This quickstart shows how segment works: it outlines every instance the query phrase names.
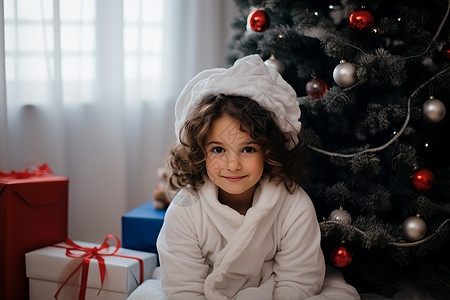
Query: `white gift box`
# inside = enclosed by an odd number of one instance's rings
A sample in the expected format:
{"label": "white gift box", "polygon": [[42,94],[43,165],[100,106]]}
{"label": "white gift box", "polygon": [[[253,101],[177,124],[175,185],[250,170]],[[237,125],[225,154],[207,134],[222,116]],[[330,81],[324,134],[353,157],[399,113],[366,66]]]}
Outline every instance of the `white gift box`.
{"label": "white gift box", "polygon": [[[49,246],[26,253],[25,257],[26,261],[26,273],[29,280],[29,288],[30,300],[37,300],[54,299],[54,296],[62,282],[81,261],[70,257],[66,256],[66,249],[53,246]],[[98,300],[105,299],[126,299],[136,288],[140,283],[140,263],[138,259],[104,255],[106,270],[102,291],[98,294],[101,284],[101,280],[98,260],[94,258],[90,260],[87,280],[86,299],[94,299]],[[123,256],[127,256],[142,259],[143,263],[143,280],[150,278],[156,266],[157,261],[156,254],[121,248],[114,254]],[[78,246],[89,248],[100,247],[100,245],[86,242],[74,241]],[[68,247],[65,243],[59,243],[58,246]],[[63,295],[65,287],[63,287],[60,299],[63,299]],[[111,246],[108,252],[112,252],[115,246]],[[84,253],[79,251],[72,251],[75,253]],[[77,299],[78,295],[79,287],[77,287]],[[79,274],[76,282],[79,283]],[[68,283],[66,288],[70,288]]]}

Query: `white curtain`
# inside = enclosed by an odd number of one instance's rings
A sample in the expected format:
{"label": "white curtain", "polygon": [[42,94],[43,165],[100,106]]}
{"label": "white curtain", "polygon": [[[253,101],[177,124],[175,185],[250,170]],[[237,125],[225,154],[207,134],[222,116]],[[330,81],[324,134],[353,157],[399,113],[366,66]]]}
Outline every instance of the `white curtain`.
{"label": "white curtain", "polygon": [[121,237],[121,216],[128,211],[150,200],[157,184],[156,169],[164,164],[166,152],[174,140],[173,124],[174,102],[188,80],[202,69],[224,66],[224,57],[231,32],[230,25],[232,18],[238,13],[232,0],[9,0],[4,0],[0,5],[1,14],[0,35],[0,168],[19,170],[25,163],[38,161],[47,163],[56,175],[69,177],[69,238],[100,243],[110,232]]}

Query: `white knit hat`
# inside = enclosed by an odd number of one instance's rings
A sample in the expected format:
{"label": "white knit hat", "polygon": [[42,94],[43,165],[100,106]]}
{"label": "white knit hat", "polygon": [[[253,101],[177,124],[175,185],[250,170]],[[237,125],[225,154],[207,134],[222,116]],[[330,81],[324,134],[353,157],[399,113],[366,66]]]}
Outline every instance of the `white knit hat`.
{"label": "white knit hat", "polygon": [[242,96],[247,97],[257,102],[265,109],[273,112],[275,116],[275,121],[281,130],[289,140],[287,145],[288,149],[292,149],[298,142],[298,134],[301,128],[301,123],[299,120],[301,112],[296,99],[296,94],[294,90],[281,76],[274,68],[266,65],[258,55],[250,55],[236,61],[230,69],[220,68],[206,70],[200,73],[191,80],[185,87],[178,98],[175,109],[175,131],[178,139],[179,132],[186,119],[200,102],[207,97],[216,96],[220,94],[232,96]]}

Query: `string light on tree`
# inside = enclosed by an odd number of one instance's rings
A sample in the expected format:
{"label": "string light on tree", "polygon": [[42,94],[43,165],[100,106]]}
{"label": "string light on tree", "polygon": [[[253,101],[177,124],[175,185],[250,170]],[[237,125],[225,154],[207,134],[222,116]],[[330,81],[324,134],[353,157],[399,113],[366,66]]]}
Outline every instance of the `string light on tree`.
{"label": "string light on tree", "polygon": [[337,7],[341,7],[342,5],[341,0],[330,0],[328,1],[329,5],[329,8],[332,9]]}
{"label": "string light on tree", "polygon": [[445,106],[443,102],[437,99],[436,100],[433,96],[429,96],[431,97],[424,103],[422,108],[423,110],[423,115],[425,119],[426,120],[433,123],[437,123],[443,120],[445,116],[446,112],[446,110]]}
{"label": "string light on tree", "polygon": [[365,7],[361,7],[361,8],[354,11],[350,14],[349,20],[349,24],[350,28],[361,31],[365,31],[373,27],[374,21],[372,14],[368,11],[367,11]]}
{"label": "string light on tree", "polygon": [[402,224],[401,226],[401,230],[404,237],[409,241],[416,241],[420,240],[425,236],[427,229],[427,227],[425,221],[418,215],[414,216],[412,216],[405,219]]}
{"label": "string light on tree", "polygon": [[340,64],[336,66],[333,72],[333,78],[336,83],[340,86],[345,88],[353,85],[356,81],[356,67],[351,63],[344,61],[346,60],[341,60]]}
{"label": "string light on tree", "polygon": [[266,12],[264,8],[260,8],[253,11],[248,15],[247,22],[247,28],[250,28],[252,31],[257,32],[263,32],[269,28],[270,24],[270,18],[268,14]]}
{"label": "string light on tree", "polygon": [[278,60],[274,55],[275,54],[271,54],[271,57],[267,60],[265,60],[265,64],[268,66],[275,68],[280,74],[283,74],[285,70],[285,66],[282,61]]}
{"label": "string light on tree", "polygon": [[428,191],[433,187],[434,183],[434,177],[433,173],[429,170],[424,168],[418,168],[410,177],[410,184],[412,189],[418,192],[424,192]]}
{"label": "string light on tree", "polygon": [[307,94],[315,99],[321,98],[326,94],[327,90],[327,86],[326,81],[322,79],[314,76],[311,80],[307,82],[306,87],[306,92]]}

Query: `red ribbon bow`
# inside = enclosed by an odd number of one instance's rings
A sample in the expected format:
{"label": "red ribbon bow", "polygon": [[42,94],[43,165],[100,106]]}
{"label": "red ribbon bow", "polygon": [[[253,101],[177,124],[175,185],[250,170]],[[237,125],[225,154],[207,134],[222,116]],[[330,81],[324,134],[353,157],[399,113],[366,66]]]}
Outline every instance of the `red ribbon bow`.
{"label": "red ribbon bow", "polygon": [[[69,281],[72,276],[78,272],[81,267],[82,269],[79,296],[79,300],[84,300],[86,294],[89,265],[91,259],[97,259],[99,267],[101,280],[101,286],[98,293],[99,295],[102,289],[106,272],[106,265],[103,256],[115,256],[139,260],[140,266],[140,283],[143,282],[144,273],[143,260],[139,258],[129,256],[117,255],[116,253],[120,248],[120,240],[115,234],[109,234],[99,248],[95,247],[91,248],[81,247],[68,238],[65,243],[70,247],[55,245],[53,247],[66,248],[66,256],[73,258],[83,258],[83,262],[76,267],[67,277],[63,282],[55,294],[55,299],[58,299],[58,296],[65,284]],[[106,252],[109,248],[108,239],[115,238],[117,242],[115,248],[112,252]],[[85,252],[83,253],[75,253],[77,252]]]}
{"label": "red ribbon bow", "polygon": [[11,173],[4,173],[0,171],[0,177],[7,177],[22,178],[26,178],[34,176],[42,176],[46,174],[52,174],[52,172],[48,165],[44,163],[38,167],[39,166],[32,166],[27,168],[23,171],[17,171],[11,170]]}

